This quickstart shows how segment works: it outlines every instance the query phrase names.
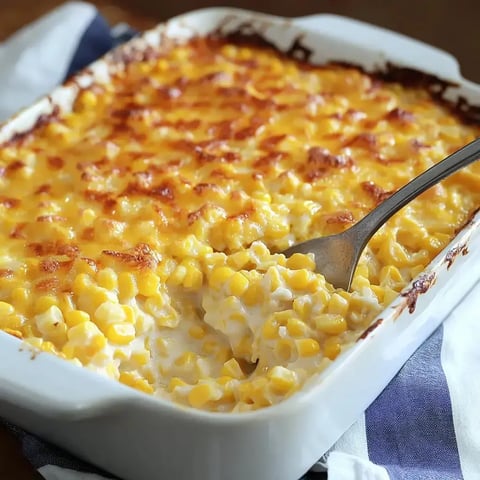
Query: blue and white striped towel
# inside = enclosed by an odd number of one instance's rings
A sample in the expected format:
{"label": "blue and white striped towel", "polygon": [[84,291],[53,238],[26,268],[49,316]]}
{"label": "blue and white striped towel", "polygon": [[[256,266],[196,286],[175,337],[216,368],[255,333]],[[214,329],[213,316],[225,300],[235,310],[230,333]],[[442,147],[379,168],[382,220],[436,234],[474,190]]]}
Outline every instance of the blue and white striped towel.
{"label": "blue and white striped towel", "polygon": [[[323,461],[316,465],[315,470],[328,468],[328,480],[480,480],[480,284],[477,284],[445,322],[412,357],[367,411],[336,444]],[[126,39],[134,33],[122,27],[111,30],[93,6],[83,3],[71,3],[62,7],[20,32],[0,46],[0,119],[4,119],[19,109],[30,104],[40,95],[47,93],[70,74],[100,56],[121,41]],[[33,436],[10,425],[22,442],[24,454],[47,480],[99,480],[109,476]],[[324,478],[314,473],[310,473],[304,478],[313,479]]]}

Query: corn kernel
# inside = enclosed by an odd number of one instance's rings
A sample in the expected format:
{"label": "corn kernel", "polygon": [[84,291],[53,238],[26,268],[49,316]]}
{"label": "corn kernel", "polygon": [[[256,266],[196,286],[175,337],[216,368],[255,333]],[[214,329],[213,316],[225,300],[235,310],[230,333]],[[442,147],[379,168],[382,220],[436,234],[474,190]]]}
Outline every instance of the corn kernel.
{"label": "corn kernel", "polygon": [[119,379],[119,373],[118,369],[116,365],[112,363],[110,363],[106,368],[106,373],[108,377],[112,379],[117,380]]}
{"label": "corn kernel", "polygon": [[367,277],[369,276],[368,264],[359,264],[356,269],[355,274],[360,276]]}
{"label": "corn kernel", "polygon": [[269,380],[266,378],[258,377],[250,382],[245,382],[238,387],[240,398],[247,403],[253,404],[257,407],[262,407],[266,406],[271,405],[272,401],[267,394],[268,390],[268,384]]}
{"label": "corn kernel", "polygon": [[339,315],[344,316],[346,315],[349,307],[349,304],[347,300],[337,293],[334,293],[330,298],[327,309],[329,314],[335,314]]}
{"label": "corn kernel", "polygon": [[143,366],[147,365],[151,358],[150,355],[151,354],[147,351],[140,351],[138,352],[133,352],[130,357],[131,361],[139,366]]}
{"label": "corn kernel", "polygon": [[387,286],[393,289],[397,288],[396,287],[404,284],[404,281],[399,270],[394,266],[389,265],[382,268],[380,272],[380,284],[383,286]]}
{"label": "corn kernel", "polygon": [[321,275],[317,274],[313,274],[307,288],[307,292],[314,293],[320,290],[326,290],[326,282],[325,278]]}
{"label": "corn kernel", "polygon": [[23,287],[17,287],[12,290],[11,301],[15,305],[16,309],[25,312],[25,311],[30,303],[30,291]]}
{"label": "corn kernel", "polygon": [[277,217],[272,216],[271,220],[267,224],[264,231],[265,237],[270,239],[277,240],[283,239],[289,234],[290,230],[290,226],[287,222],[283,222]]}
{"label": "corn kernel", "polygon": [[312,307],[311,304],[311,299],[306,297],[296,297],[293,301],[292,307],[295,313],[300,317],[304,319],[308,318],[310,316]]}
{"label": "corn kernel", "polygon": [[330,337],[325,340],[323,347],[323,355],[331,360],[334,360],[339,354],[341,351],[341,345],[337,337]]}
{"label": "corn kernel", "polygon": [[57,304],[64,314],[65,317],[66,312],[76,309],[75,308],[73,300],[73,296],[69,293],[63,293],[58,296],[58,304]]}
{"label": "corn kernel", "polygon": [[98,336],[93,337],[91,341],[91,343],[86,350],[89,355],[92,356],[97,353],[105,349],[105,348],[107,344],[107,340],[105,336],[101,335],[96,335]]}
{"label": "corn kernel", "polygon": [[41,314],[34,316],[36,325],[42,335],[47,339],[57,342],[62,342],[66,340],[67,336],[67,327],[64,321],[62,312],[57,306],[53,305],[48,310]]}
{"label": "corn kernel", "polygon": [[97,98],[94,93],[90,90],[85,90],[79,97],[77,101],[77,102],[81,108],[92,108],[96,106],[97,104]]}
{"label": "corn kernel", "polygon": [[249,60],[252,58],[253,54],[252,50],[248,48],[240,48],[238,52],[238,57],[242,60]]}
{"label": "corn kernel", "polygon": [[279,288],[283,286],[283,279],[278,269],[279,268],[272,267],[268,269],[268,273],[267,273],[270,283],[270,291],[273,292],[277,290]]}
{"label": "corn kernel", "polygon": [[200,269],[194,266],[188,266],[186,274],[183,280],[183,286],[186,288],[197,290],[202,286],[203,282],[203,274]]}
{"label": "corn kernel", "polygon": [[216,252],[209,254],[205,255],[203,259],[202,260],[204,264],[210,267],[218,267],[225,266],[225,264],[227,260],[227,256],[222,252]]}
{"label": "corn kernel", "polygon": [[165,313],[160,315],[155,318],[155,322],[158,327],[171,328],[175,328],[179,325],[180,321],[180,317],[175,310],[171,308]]}
{"label": "corn kernel", "polygon": [[13,314],[15,310],[13,306],[8,303],[1,301],[0,302],[0,317],[1,317]]}
{"label": "corn kernel", "polygon": [[181,285],[184,281],[187,274],[187,268],[183,265],[178,265],[168,278],[168,284],[172,286],[177,286]]}
{"label": "corn kernel", "polygon": [[95,311],[94,316],[95,322],[102,331],[106,333],[109,325],[113,323],[121,323],[126,321],[126,315],[121,305],[115,303],[109,302],[103,302]]}
{"label": "corn kernel", "polygon": [[119,381],[124,384],[128,386],[132,387],[142,392],[152,394],[154,391],[153,387],[144,379],[140,377],[136,374],[132,372],[121,372],[119,376]]}
{"label": "corn kernel", "polygon": [[49,135],[53,136],[54,137],[58,136],[62,138],[69,134],[70,134],[70,129],[66,126],[58,122],[49,122],[45,127],[45,132]]}
{"label": "corn kernel", "polygon": [[315,313],[319,313],[327,308],[329,302],[331,297],[331,295],[326,288],[322,288],[314,292],[311,296],[311,301],[315,306]]}
{"label": "corn kernel", "polygon": [[286,326],[288,321],[294,314],[293,310],[282,310],[284,311],[279,311],[274,313],[273,316],[276,321],[279,325]]}
{"label": "corn kernel", "polygon": [[375,285],[371,285],[371,289],[377,298],[377,299],[379,303],[383,303],[384,299],[384,293],[385,289],[382,287]]}
{"label": "corn kernel", "polygon": [[167,60],[165,59],[159,59],[156,66],[157,66],[157,69],[162,72],[163,71],[167,71],[169,68],[169,64]]}
{"label": "corn kernel", "polygon": [[295,348],[293,343],[291,339],[284,338],[278,341],[275,347],[275,352],[278,357],[282,361],[288,362],[292,360],[294,356],[294,352]]}
{"label": "corn kernel", "polygon": [[248,279],[240,272],[236,272],[228,281],[228,287],[230,295],[233,295],[239,297],[243,295],[246,291],[248,289],[249,283]]}
{"label": "corn kernel", "polygon": [[160,281],[159,277],[152,271],[149,270],[144,272],[139,276],[137,280],[138,288],[139,293],[147,297],[150,297],[154,295],[158,292]]}
{"label": "corn kernel", "polygon": [[115,304],[118,306],[116,294],[101,287],[95,286],[97,285],[92,285],[92,287],[78,296],[77,305],[78,309],[86,311],[93,315],[98,307],[105,303],[114,305]]}
{"label": "corn kernel", "polygon": [[219,348],[216,354],[215,355],[215,362],[218,364],[222,364],[226,362],[231,356],[232,351],[228,348]]}
{"label": "corn kernel", "polygon": [[296,382],[296,374],[291,370],[282,366],[275,366],[268,371],[268,378],[270,379],[270,383],[275,392],[279,394],[287,394],[295,386]]}
{"label": "corn kernel", "polygon": [[129,305],[121,305],[121,307],[125,315],[125,322],[133,324],[135,324],[136,320],[135,310]]}
{"label": "corn kernel", "polygon": [[41,349],[45,352],[55,354],[59,353],[58,352],[58,351],[52,342],[48,341],[44,341],[41,347]]}
{"label": "corn kernel", "polygon": [[152,71],[152,67],[150,64],[146,63],[140,63],[139,65],[138,63],[138,68],[143,75],[145,75],[151,72]]}
{"label": "corn kernel", "polygon": [[222,376],[217,378],[216,381],[218,384],[224,387],[230,382],[233,380],[233,377],[232,377],[228,375],[222,375]]}
{"label": "corn kernel", "polygon": [[299,253],[294,253],[291,257],[287,258],[286,263],[287,268],[294,270],[306,269],[311,271],[315,270],[315,264],[312,253],[308,255]]}
{"label": "corn kernel", "polygon": [[219,289],[223,287],[227,282],[234,274],[234,270],[228,267],[219,267],[214,270],[210,276],[209,280],[209,284],[212,288]]}
{"label": "corn kernel", "polygon": [[182,240],[173,244],[169,246],[170,253],[174,256],[178,258],[193,257],[197,258],[198,257],[204,256],[213,252],[213,248],[209,245],[200,241],[194,234],[189,234]]}
{"label": "corn kernel", "polygon": [[94,210],[90,208],[88,208],[83,211],[81,215],[81,219],[83,224],[87,225],[91,225],[96,218],[96,214]]}
{"label": "corn kernel", "polygon": [[164,338],[157,338],[155,343],[158,354],[164,357],[168,356],[169,354],[169,350],[170,342],[168,339]]}
{"label": "corn kernel", "polygon": [[288,277],[287,281],[290,287],[297,290],[306,290],[309,285],[311,279],[311,275],[309,271],[305,269],[296,270],[292,271]]}
{"label": "corn kernel", "polygon": [[90,321],[90,315],[86,312],[78,310],[72,310],[65,313],[65,320],[68,327],[73,327],[81,323],[87,322]]}
{"label": "corn kernel", "polygon": [[61,352],[62,352],[66,359],[71,359],[75,358],[76,354],[76,350],[75,346],[70,343],[67,342],[62,348]]}
{"label": "corn kernel", "polygon": [[227,44],[221,48],[221,51],[224,56],[231,58],[235,58],[237,54],[238,50],[239,49],[235,46],[230,44]]}
{"label": "corn kernel", "polygon": [[233,267],[235,269],[240,269],[244,268],[250,264],[251,260],[250,256],[248,252],[244,250],[234,253],[229,256],[227,261],[229,266]]}
{"label": "corn kernel", "polygon": [[298,353],[301,357],[306,357],[315,355],[319,353],[320,349],[319,343],[314,339],[308,338],[303,339],[299,339],[295,341],[296,346]]}
{"label": "corn kernel", "polygon": [[304,322],[296,318],[289,318],[287,322],[287,328],[288,332],[291,336],[296,337],[305,336],[307,331],[307,327]]}
{"label": "corn kernel", "polygon": [[191,406],[196,408],[200,408],[206,405],[208,402],[218,400],[221,396],[221,390],[218,388],[214,388],[214,386],[209,384],[204,383],[193,386],[191,390],[188,395],[188,400]]}
{"label": "corn kernel", "polygon": [[97,277],[98,285],[108,290],[116,290],[118,287],[118,279],[116,274],[114,270],[110,268],[106,268],[101,270],[97,273]]}
{"label": "corn kernel", "polygon": [[231,359],[225,362],[221,370],[221,375],[229,376],[238,379],[244,378],[244,374],[238,362],[235,358],[231,358]]}
{"label": "corn kernel", "polygon": [[355,275],[352,281],[352,289],[354,290],[361,291],[366,288],[367,289],[371,288],[370,287],[370,282],[368,278],[360,275]]}
{"label": "corn kernel", "polygon": [[93,285],[92,279],[91,278],[88,274],[84,273],[79,273],[75,278],[73,284],[73,290],[76,295],[79,295],[84,292],[90,287]]}
{"label": "corn kernel", "polygon": [[97,267],[96,264],[92,264],[85,259],[81,259],[78,261],[76,261],[75,266],[76,270],[79,276],[81,274],[89,276],[91,279],[95,275],[97,271]]}
{"label": "corn kernel", "polygon": [[123,345],[128,345],[135,337],[135,328],[132,324],[128,323],[115,323],[108,325],[105,335],[112,342],[116,344]]}
{"label": "corn kernel", "polygon": [[26,325],[24,326],[25,322],[25,318],[20,314],[11,314],[9,315],[0,315],[0,328],[6,331],[8,329],[12,330],[16,330],[22,328],[25,334],[29,334],[25,329]]}
{"label": "corn kernel", "polygon": [[203,343],[202,348],[202,354],[209,355],[213,354],[216,351],[217,347],[217,342],[216,342],[212,340],[207,340]]}
{"label": "corn kernel", "polygon": [[185,367],[187,368],[193,366],[199,356],[193,352],[188,351],[178,356],[174,363],[178,366]]}
{"label": "corn kernel", "polygon": [[164,298],[161,294],[159,294],[148,298],[145,302],[145,308],[148,313],[155,317],[157,317],[163,314],[165,309],[166,305]]}
{"label": "corn kernel", "polygon": [[267,260],[270,256],[270,252],[267,246],[263,243],[259,241],[255,241],[257,242],[252,243],[250,249],[254,257],[256,257],[260,262],[261,263]]}
{"label": "corn kernel", "polygon": [[121,362],[124,362],[129,360],[129,356],[127,352],[124,349],[118,348],[114,350],[113,358]]}
{"label": "corn kernel", "polygon": [[171,54],[172,58],[176,60],[183,61],[187,60],[190,54],[187,48],[177,47],[176,49],[171,52]]}
{"label": "corn kernel", "polygon": [[73,327],[69,329],[67,335],[69,340],[74,341],[80,343],[88,343],[88,341],[97,336],[103,337],[103,335],[97,326],[93,322],[89,321],[80,323]]}
{"label": "corn kernel", "polygon": [[188,384],[178,377],[172,377],[167,388],[167,389],[170,393],[174,391],[175,389],[179,387],[184,387]]}
{"label": "corn kernel", "polygon": [[347,327],[347,323],[344,317],[340,315],[336,314],[320,314],[313,319],[314,324],[317,329],[323,333],[330,335],[337,335],[342,333],[346,331]]}
{"label": "corn kernel", "polygon": [[248,306],[253,306],[260,303],[262,301],[263,295],[262,289],[256,284],[250,283],[248,288],[242,297],[243,302]]}
{"label": "corn kernel", "polygon": [[421,264],[422,265],[417,265],[411,268],[410,269],[410,276],[411,278],[415,278],[425,269],[425,265]]}
{"label": "corn kernel", "polygon": [[246,359],[249,360],[252,358],[252,342],[253,342],[252,338],[248,335],[245,335],[235,347],[235,355]]}
{"label": "corn kernel", "polygon": [[189,335],[193,338],[198,340],[204,338],[206,334],[206,332],[202,326],[200,325],[193,325],[189,330]]}
{"label": "corn kernel", "polygon": [[274,339],[278,338],[278,324],[274,317],[273,316],[268,319],[265,322],[262,328],[262,334],[265,339]]}
{"label": "corn kernel", "polygon": [[155,376],[153,370],[150,368],[146,368],[142,369],[142,374],[144,378],[149,384],[153,384],[155,380]]}
{"label": "corn kernel", "polygon": [[47,310],[52,306],[58,306],[58,302],[57,298],[51,295],[46,295],[48,296],[42,296],[37,299],[34,306],[35,313],[41,313],[46,311]]}
{"label": "corn kernel", "polygon": [[384,287],[384,297],[383,302],[384,300],[384,305],[388,305],[392,302],[398,297],[399,294],[400,293],[389,287]]}
{"label": "corn kernel", "polygon": [[138,293],[138,289],[137,284],[135,278],[133,274],[129,272],[121,272],[118,276],[118,282],[119,294],[122,299],[130,299],[135,297]]}
{"label": "corn kernel", "polygon": [[33,337],[38,333],[36,332],[35,332],[33,327],[31,326],[33,325],[26,323],[28,324],[24,324],[22,329],[23,331],[24,336],[27,338]]}

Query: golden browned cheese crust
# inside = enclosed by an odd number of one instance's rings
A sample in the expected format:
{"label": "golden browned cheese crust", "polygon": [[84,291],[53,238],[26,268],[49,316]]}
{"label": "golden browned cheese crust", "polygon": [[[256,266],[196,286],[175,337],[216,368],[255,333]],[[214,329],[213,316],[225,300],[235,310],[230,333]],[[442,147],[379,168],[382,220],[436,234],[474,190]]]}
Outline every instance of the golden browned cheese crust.
{"label": "golden browned cheese crust", "polygon": [[271,50],[210,39],[197,39],[121,68],[108,80],[80,91],[72,112],[42,117],[32,131],[15,137],[0,148],[0,328],[28,343],[141,390],[198,408],[216,411],[243,411],[272,405],[298,391],[309,377],[320,371],[367,328],[375,317],[447,244],[480,203],[480,165],[474,164],[426,192],[396,215],[372,238],[357,269],[351,293],[335,289],[314,271],[313,256],[297,255],[288,260],[277,252],[307,238],[336,233],[348,228],[409,180],[479,135],[478,125],[467,125],[423,90],[388,82],[346,66],[313,66],[288,59]]}

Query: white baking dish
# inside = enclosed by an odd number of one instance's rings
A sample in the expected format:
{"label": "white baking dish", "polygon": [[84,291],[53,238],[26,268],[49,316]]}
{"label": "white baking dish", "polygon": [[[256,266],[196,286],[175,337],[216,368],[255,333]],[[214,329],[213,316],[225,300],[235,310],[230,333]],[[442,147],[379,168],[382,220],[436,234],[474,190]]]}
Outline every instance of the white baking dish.
{"label": "white baking dish", "polygon": [[[156,478],[211,480],[295,480],[310,468],[317,460],[359,416],[382,390],[416,348],[428,337],[480,277],[480,216],[476,215],[421,276],[433,281],[425,293],[417,295],[414,284],[376,319],[374,328],[321,374],[311,380],[304,390],[281,404],[262,410],[240,414],[208,413],[185,408],[153,398],[46,354],[33,352],[11,336],[0,332],[0,412],[3,417],[59,445],[80,457],[128,480],[150,480]],[[168,38],[178,39],[197,34],[206,34],[220,27],[226,31],[248,25],[246,33],[257,31],[285,51],[301,34],[301,43],[314,51],[310,61],[322,63],[328,60],[338,60],[360,64],[367,69],[376,70],[385,66],[387,60],[397,65],[415,67],[460,85],[445,92],[451,100],[463,95],[472,105],[480,105],[480,87],[462,79],[456,62],[450,55],[423,44],[389,32],[339,17],[325,15],[289,20],[239,10],[216,8],[198,11],[176,18],[122,47],[123,51],[142,50]],[[0,142],[32,127],[40,115],[50,113],[55,106],[68,110],[78,90],[78,84],[89,84],[94,78],[100,81],[115,64],[112,56],[98,62],[87,72],[5,124],[0,130]],[[409,308],[416,298],[416,308]]]}

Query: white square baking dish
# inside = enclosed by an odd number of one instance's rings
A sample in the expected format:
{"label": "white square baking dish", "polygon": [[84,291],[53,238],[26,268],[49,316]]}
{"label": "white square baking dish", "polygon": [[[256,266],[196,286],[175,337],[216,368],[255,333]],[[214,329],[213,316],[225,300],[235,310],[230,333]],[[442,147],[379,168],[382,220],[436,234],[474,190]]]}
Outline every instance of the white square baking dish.
{"label": "white square baking dish", "polygon": [[[480,277],[480,217],[477,213],[450,244],[431,264],[372,324],[359,341],[319,375],[311,379],[303,390],[282,403],[266,409],[240,414],[209,413],[185,408],[143,394],[50,355],[33,351],[11,336],[0,332],[0,404],[3,417],[59,445],[85,460],[128,480],[149,480],[155,478],[214,480],[232,479],[293,480],[304,474],[359,416],[375,398],[413,352],[435,329]],[[445,99],[480,106],[480,87],[461,78],[456,62],[450,55],[421,43],[380,29],[339,17],[322,15],[291,20],[226,7],[201,10],[177,17],[121,47],[121,55],[109,55],[68,83],[3,125],[0,130],[0,143],[34,126],[39,117],[57,109],[68,111],[80,87],[101,80],[118,59],[170,40],[182,40],[216,31],[227,33],[240,30],[244,35],[259,34],[284,52],[299,44],[311,51],[310,62],[321,63],[332,60],[358,64],[370,72],[384,69],[389,64],[417,69],[455,84],[444,91]]]}

